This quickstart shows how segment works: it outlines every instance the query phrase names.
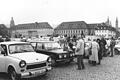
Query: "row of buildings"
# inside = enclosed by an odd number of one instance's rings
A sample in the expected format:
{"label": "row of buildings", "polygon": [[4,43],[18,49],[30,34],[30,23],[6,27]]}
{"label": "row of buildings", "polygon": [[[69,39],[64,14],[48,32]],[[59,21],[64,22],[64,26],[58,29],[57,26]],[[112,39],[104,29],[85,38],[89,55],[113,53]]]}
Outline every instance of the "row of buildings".
{"label": "row of buildings", "polygon": [[108,38],[113,37],[117,37],[119,36],[119,32],[118,29],[119,29],[118,24],[118,20],[116,17],[116,26],[114,27],[112,27],[111,22],[110,24],[109,17],[106,22],[102,23],[87,24],[85,21],[79,21],[67,22],[63,22],[56,27],[57,28],[52,28],[52,26],[47,22],[43,22],[37,23],[39,22],[25,24],[21,24],[15,25],[13,18],[11,18],[10,25],[11,38],[12,37],[19,37],[17,36],[32,37],[30,36],[35,37],[47,36],[54,35],[64,35],[62,36],[66,35],[71,37],[74,36],[82,35],[86,36],[95,35],[95,36]]}

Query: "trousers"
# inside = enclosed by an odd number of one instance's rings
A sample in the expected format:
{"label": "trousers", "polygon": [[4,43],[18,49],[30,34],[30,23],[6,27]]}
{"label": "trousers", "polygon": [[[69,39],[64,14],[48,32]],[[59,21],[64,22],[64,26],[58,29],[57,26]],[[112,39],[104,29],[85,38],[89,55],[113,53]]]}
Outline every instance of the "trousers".
{"label": "trousers", "polygon": [[76,58],[77,56],[77,61],[78,69],[84,69],[85,68],[83,60],[83,55],[77,55]]}

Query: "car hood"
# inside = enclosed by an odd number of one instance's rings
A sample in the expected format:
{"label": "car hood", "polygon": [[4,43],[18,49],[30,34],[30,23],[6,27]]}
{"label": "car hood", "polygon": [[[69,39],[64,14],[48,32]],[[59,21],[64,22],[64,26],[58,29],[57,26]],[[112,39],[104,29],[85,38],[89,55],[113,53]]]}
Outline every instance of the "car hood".
{"label": "car hood", "polygon": [[32,63],[37,62],[46,61],[49,56],[42,54],[34,52],[26,52],[24,53],[20,53],[9,55],[12,57],[17,58],[21,60],[25,60],[27,64],[28,63]]}
{"label": "car hood", "polygon": [[63,49],[55,49],[53,50],[48,51],[50,52],[57,53],[57,54],[68,53],[68,51],[63,51]]}

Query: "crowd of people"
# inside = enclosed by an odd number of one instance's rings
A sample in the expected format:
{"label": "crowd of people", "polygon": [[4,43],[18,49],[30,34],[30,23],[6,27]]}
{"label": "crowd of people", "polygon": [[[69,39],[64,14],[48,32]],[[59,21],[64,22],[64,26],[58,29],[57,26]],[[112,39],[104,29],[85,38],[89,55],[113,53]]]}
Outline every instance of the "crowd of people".
{"label": "crowd of people", "polygon": [[[88,61],[89,64],[94,66],[102,64],[101,63],[101,61],[103,57],[107,57],[108,56],[113,57],[114,55],[114,47],[116,43],[114,38],[113,37],[109,39],[101,38],[90,40],[89,37],[87,42],[86,43],[83,37],[74,38],[66,37],[63,39],[65,41],[60,40],[60,42],[59,42],[61,46],[62,46],[64,50],[69,49],[75,52],[75,56],[76,54],[78,68],[77,68],[78,70],[85,69],[85,65],[84,64],[83,59],[87,57]],[[86,46],[87,44],[87,48]]]}

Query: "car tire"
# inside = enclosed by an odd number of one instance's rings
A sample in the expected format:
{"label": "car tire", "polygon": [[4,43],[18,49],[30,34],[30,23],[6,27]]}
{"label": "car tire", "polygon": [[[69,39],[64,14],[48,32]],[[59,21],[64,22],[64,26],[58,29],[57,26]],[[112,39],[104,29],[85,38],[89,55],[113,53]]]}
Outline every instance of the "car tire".
{"label": "car tire", "polygon": [[20,80],[20,79],[17,75],[15,70],[13,69],[9,69],[8,72],[10,80]]}
{"label": "car tire", "polygon": [[118,50],[116,48],[114,51],[116,55],[120,55]]}
{"label": "car tire", "polygon": [[56,66],[56,60],[52,58],[51,61],[51,66],[54,67]]}

